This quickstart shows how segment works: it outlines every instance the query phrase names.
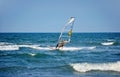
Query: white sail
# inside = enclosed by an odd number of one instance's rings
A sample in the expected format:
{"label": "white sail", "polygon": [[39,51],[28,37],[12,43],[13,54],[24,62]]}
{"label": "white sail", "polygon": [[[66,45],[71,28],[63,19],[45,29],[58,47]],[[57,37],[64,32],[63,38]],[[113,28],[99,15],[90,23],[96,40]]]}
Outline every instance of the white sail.
{"label": "white sail", "polygon": [[65,41],[70,42],[72,34],[72,31],[75,19],[74,17],[71,17],[65,25],[62,31],[61,32],[60,37],[59,35],[58,43],[62,41]]}
{"label": "white sail", "polygon": [[73,21],[74,23],[75,18],[73,17],[69,20],[68,24],[72,23]]}

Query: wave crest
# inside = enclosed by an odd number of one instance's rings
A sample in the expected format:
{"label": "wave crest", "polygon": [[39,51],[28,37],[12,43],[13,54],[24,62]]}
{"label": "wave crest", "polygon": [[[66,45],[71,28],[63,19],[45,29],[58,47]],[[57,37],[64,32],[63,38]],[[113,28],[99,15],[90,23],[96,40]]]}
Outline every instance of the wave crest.
{"label": "wave crest", "polygon": [[102,42],[104,43],[100,43],[103,45],[112,45],[116,42]]}
{"label": "wave crest", "polygon": [[[18,50],[22,47],[35,49],[40,50],[52,50],[56,48],[54,47],[49,48],[51,47],[40,47],[40,45],[17,45],[12,43],[4,42],[0,42],[0,50],[3,51],[7,50],[7,51],[11,50],[9,51],[14,50]],[[97,47],[95,46],[91,46],[93,47],[64,47],[58,50],[65,51],[70,51],[83,50],[91,50]]]}
{"label": "wave crest", "polygon": [[19,46],[15,45],[3,45],[5,46],[0,46],[0,50],[19,50]]}
{"label": "wave crest", "polygon": [[113,63],[82,63],[70,64],[70,66],[72,66],[74,70],[78,71],[79,72],[85,72],[94,70],[107,71],[115,71],[120,72],[120,61]]}
{"label": "wave crest", "polygon": [[91,50],[96,48],[96,46],[93,46],[89,47],[64,47],[61,49],[59,50],[65,51],[69,51],[82,50]]}

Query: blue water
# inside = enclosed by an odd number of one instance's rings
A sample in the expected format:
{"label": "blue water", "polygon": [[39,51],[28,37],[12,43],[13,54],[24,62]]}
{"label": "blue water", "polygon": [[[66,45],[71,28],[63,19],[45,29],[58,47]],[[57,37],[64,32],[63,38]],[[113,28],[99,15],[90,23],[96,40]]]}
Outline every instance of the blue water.
{"label": "blue water", "polygon": [[120,33],[73,33],[70,44],[65,45],[65,47],[61,50],[52,50],[47,46],[51,46],[55,47],[57,41],[59,36],[59,33],[0,33],[0,77],[51,77],[100,77],[120,77]]}

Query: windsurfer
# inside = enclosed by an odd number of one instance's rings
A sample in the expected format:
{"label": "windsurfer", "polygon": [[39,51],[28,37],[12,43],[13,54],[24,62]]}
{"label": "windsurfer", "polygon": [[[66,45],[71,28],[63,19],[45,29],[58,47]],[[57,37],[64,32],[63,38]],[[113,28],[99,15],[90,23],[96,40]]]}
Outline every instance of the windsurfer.
{"label": "windsurfer", "polygon": [[71,17],[68,22],[67,22],[62,30],[60,35],[58,39],[58,42],[55,48],[56,49],[61,49],[65,46],[64,45],[70,42],[72,34],[72,31],[74,23],[75,18],[73,17]]}
{"label": "windsurfer", "polygon": [[64,45],[70,41],[63,41],[63,40],[56,45],[56,49],[64,48],[63,47]]}

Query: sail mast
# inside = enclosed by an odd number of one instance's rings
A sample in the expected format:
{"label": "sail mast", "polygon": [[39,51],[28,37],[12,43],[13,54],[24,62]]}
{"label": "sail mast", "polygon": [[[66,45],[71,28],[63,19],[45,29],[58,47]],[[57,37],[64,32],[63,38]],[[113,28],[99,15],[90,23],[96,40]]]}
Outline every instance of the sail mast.
{"label": "sail mast", "polygon": [[73,26],[74,24],[74,20],[71,26],[71,30],[70,31],[69,30],[70,34],[68,32],[69,37],[69,41],[70,43],[70,39],[72,35]]}

